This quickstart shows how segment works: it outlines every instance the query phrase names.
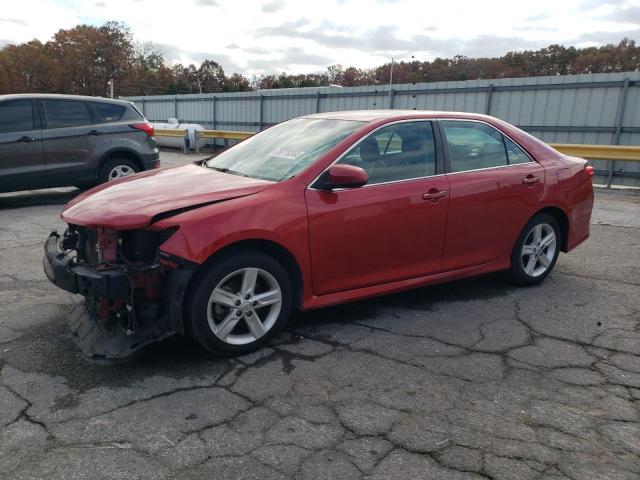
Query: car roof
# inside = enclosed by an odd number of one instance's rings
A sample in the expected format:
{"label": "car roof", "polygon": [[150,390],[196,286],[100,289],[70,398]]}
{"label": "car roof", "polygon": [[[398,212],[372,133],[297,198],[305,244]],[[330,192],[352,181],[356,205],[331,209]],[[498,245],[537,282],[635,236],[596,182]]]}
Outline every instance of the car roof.
{"label": "car roof", "polygon": [[0,95],[0,101],[18,99],[46,99],[69,100],[97,101],[107,103],[115,103],[125,105],[132,104],[129,101],[113,99],[103,97],[99,97],[76,95],[57,94],[35,93],[22,93],[20,94],[12,94]]}
{"label": "car roof", "polygon": [[442,111],[414,110],[355,110],[351,111],[345,111],[318,113],[304,116],[303,118],[326,119],[345,120],[371,122],[382,120],[386,120],[416,118],[435,118],[439,117],[484,120],[490,118],[494,118],[481,114],[464,112]]}

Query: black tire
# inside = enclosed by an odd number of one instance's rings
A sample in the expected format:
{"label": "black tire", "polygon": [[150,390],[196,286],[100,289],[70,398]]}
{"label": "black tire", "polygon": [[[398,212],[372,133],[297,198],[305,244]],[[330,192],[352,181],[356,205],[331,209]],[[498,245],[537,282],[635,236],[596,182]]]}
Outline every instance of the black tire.
{"label": "black tire", "polygon": [[[509,277],[514,283],[524,286],[528,286],[537,284],[543,281],[553,269],[558,257],[562,242],[562,236],[560,227],[556,219],[548,214],[542,213],[533,217],[525,226],[519,236],[514,247],[511,258],[511,268],[509,272]],[[524,263],[523,254],[523,248],[526,242],[530,243],[533,237],[533,229],[537,226],[548,226],[552,228],[555,235],[555,247],[550,259],[547,267],[535,259],[535,253],[533,259],[535,267],[539,269],[546,268],[540,273],[533,275],[527,272]],[[551,253],[547,248],[539,251],[541,255],[547,257],[546,253]],[[527,256],[527,264],[531,260],[530,256]]]}
{"label": "black tire", "polygon": [[133,171],[133,173],[138,173],[140,170],[139,166],[134,162],[128,159],[120,158],[114,158],[110,159],[103,164],[100,169],[99,179],[99,183],[104,183],[112,179],[110,176],[113,170],[118,167],[122,167],[127,168]]}
{"label": "black tire", "polygon": [[[257,350],[267,343],[284,327],[290,316],[293,303],[293,296],[291,280],[285,268],[273,258],[263,253],[251,251],[238,251],[225,258],[211,264],[202,272],[195,277],[190,286],[190,291],[185,300],[186,328],[189,335],[203,347],[211,352],[222,355],[241,355]],[[209,300],[215,288],[230,275],[245,268],[254,268],[268,273],[278,284],[281,294],[280,310],[275,321],[265,334],[254,340],[244,344],[231,344],[218,338],[209,324],[208,313],[215,311],[209,308],[229,308],[223,315],[240,312],[241,307],[236,308],[226,307],[209,307]],[[229,335],[237,337],[243,335],[242,328],[246,329],[245,335],[254,335],[249,330],[247,320],[244,314]],[[264,311],[265,306],[261,311],[256,310],[256,315]]]}

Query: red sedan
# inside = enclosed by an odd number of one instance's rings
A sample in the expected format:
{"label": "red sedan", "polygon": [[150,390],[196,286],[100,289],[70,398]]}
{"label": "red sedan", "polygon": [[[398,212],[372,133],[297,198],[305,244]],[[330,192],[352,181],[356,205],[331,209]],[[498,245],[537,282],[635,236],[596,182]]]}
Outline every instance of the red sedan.
{"label": "red sedan", "polygon": [[61,214],[68,227],[62,236],[54,232],[45,244],[45,274],[59,287],[86,297],[70,319],[85,354],[124,357],[147,344],[174,334],[189,334],[208,350],[223,354],[243,354],[267,343],[285,324],[293,309],[304,310],[497,271],[506,271],[520,285],[538,284],[551,272],[560,251],[568,252],[587,238],[593,201],[592,168],[582,159],[565,156],[534,137],[501,120],[480,114],[408,111],[355,111],[309,115],[279,124],[198,165],[158,169],[99,186],[73,199]]}

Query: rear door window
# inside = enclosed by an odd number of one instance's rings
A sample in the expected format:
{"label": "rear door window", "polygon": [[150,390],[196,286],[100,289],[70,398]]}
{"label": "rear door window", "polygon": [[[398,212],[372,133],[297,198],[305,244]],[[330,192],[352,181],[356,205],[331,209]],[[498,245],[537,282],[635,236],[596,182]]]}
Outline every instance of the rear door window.
{"label": "rear door window", "polygon": [[47,128],[58,128],[88,125],[92,124],[91,116],[85,102],[80,101],[58,100],[44,100],[44,109]]}
{"label": "rear door window", "polygon": [[451,164],[451,172],[458,172],[503,166],[509,164],[502,134],[488,125],[479,122],[459,121],[441,121],[446,140]]}
{"label": "rear door window", "polygon": [[3,102],[0,103],[0,133],[4,133],[24,131],[29,131],[34,129],[34,121],[32,107],[32,100],[19,100]]}
{"label": "rear door window", "polygon": [[91,110],[93,117],[95,123],[110,123],[119,121],[122,117],[125,111],[125,107],[121,105],[98,102],[88,102],[89,107]]}

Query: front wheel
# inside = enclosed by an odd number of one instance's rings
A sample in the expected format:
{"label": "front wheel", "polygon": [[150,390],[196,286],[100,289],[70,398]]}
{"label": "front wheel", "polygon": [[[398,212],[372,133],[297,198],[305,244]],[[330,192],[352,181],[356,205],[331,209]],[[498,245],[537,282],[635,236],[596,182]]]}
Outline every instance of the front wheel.
{"label": "front wheel", "polygon": [[211,265],[204,273],[195,279],[195,287],[187,299],[187,326],[190,334],[198,343],[211,352],[226,355],[241,355],[258,349],[269,341],[284,326],[290,315],[292,307],[292,287],[290,278],[285,268],[273,258],[258,252],[238,253]]}
{"label": "front wheel", "polygon": [[517,241],[512,254],[510,276],[515,283],[522,285],[533,285],[541,282],[551,272],[558,258],[561,238],[559,225],[555,218],[547,214],[539,214],[530,220],[524,228]]}

